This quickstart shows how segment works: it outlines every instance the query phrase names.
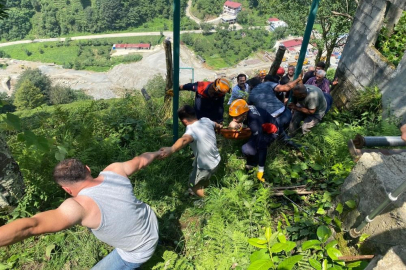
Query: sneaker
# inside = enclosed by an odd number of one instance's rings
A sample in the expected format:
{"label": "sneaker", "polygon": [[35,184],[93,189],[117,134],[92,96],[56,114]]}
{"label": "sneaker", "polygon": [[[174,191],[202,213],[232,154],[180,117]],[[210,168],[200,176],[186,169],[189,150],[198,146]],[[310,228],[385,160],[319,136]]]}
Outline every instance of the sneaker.
{"label": "sneaker", "polygon": [[183,194],[186,196],[197,196],[193,191],[191,188],[187,188],[189,189]]}

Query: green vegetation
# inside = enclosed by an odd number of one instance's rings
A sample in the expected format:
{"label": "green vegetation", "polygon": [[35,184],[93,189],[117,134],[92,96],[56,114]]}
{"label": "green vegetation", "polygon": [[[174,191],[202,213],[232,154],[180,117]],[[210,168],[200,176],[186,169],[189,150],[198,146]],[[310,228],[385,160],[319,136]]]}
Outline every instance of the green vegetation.
{"label": "green vegetation", "polygon": [[221,25],[216,28],[216,32],[202,35],[203,34],[183,34],[181,37],[182,42],[191,47],[199,55],[203,57],[208,65],[217,69],[231,66],[236,64],[258,50],[271,50],[275,43],[275,40],[269,32],[263,29],[246,29],[235,31],[231,31]]}
{"label": "green vegetation", "polygon": [[377,40],[376,47],[389,61],[396,66],[398,65],[402,58],[406,49],[406,12],[403,13],[399,21],[391,31],[385,27],[382,28]]}
{"label": "green vegetation", "polygon": [[[356,1],[335,0],[333,1],[320,1],[314,28],[320,33],[321,37],[320,39],[312,39],[311,43],[316,43],[317,51],[315,62],[317,63],[320,59],[322,55],[326,55],[326,68],[328,68],[330,64],[330,58],[334,48],[338,46],[337,43],[344,34],[348,34],[350,28],[352,24],[352,20],[358,5]],[[276,0],[272,2],[272,9],[278,16],[278,18],[286,22],[289,26],[289,32],[293,34],[302,36],[304,32],[309,11],[312,2],[311,0],[299,1],[290,1]]]}
{"label": "green vegetation", "polygon": [[73,41],[68,39],[63,42],[52,42],[36,43],[22,44],[4,47],[2,52],[11,58],[20,60],[39,61],[47,63],[54,63],[62,65],[66,68],[83,69],[98,71],[107,71],[113,66],[122,63],[136,62],[141,60],[142,56],[138,54],[132,54],[124,56],[112,57],[110,55],[113,43],[151,43],[152,46],[160,44],[162,37],[158,36],[148,36],[144,37],[140,37],[107,38],[101,39],[83,40]]}
{"label": "green vegetation", "polygon": [[[260,260],[272,261],[271,269],[323,269],[318,265],[324,265],[338,269],[363,269],[337,260],[340,252],[344,254],[344,241],[327,243],[331,227],[337,232],[341,231],[341,217],[354,207],[354,202],[333,206],[332,200],[339,192],[339,188],[354,165],[347,148],[347,141],[358,133],[364,135],[396,135],[400,132],[394,124],[380,118],[381,97],[366,91],[360,94],[359,101],[368,98],[359,108],[349,112],[331,111],[324,120],[307,135],[297,140],[308,149],[293,151],[277,142],[271,145],[264,174],[271,186],[264,186],[252,175],[245,174],[240,141],[230,141],[219,137],[218,142],[222,160],[221,166],[212,181],[203,205],[199,207],[193,206],[193,199],[184,196],[191,163],[189,150],[185,149],[168,159],[155,162],[132,177],[136,196],[152,206],[159,218],[160,236],[161,242],[151,260],[145,265],[145,269],[254,269]],[[3,212],[1,216],[3,222],[57,207],[68,196],[51,179],[53,166],[62,158],[77,157],[90,166],[94,177],[107,165],[113,162],[127,160],[146,151],[153,151],[172,144],[171,108],[164,106],[161,93],[147,103],[139,93],[120,99],[77,102],[65,105],[40,107],[34,110],[17,111],[20,121],[8,113],[0,124],[14,157],[19,164],[26,183],[26,196],[10,214]],[[30,238],[25,241],[0,250],[0,265],[5,269],[88,269],[109,252],[111,248],[99,242],[86,228],[75,227],[58,233]],[[272,186],[283,186],[305,184],[315,194],[300,196],[287,191],[284,197],[273,196]],[[149,90],[162,88],[163,80],[158,79],[147,86]],[[180,104],[191,103],[189,93],[182,93]]]}
{"label": "green vegetation", "polygon": [[[151,1],[146,0],[136,1],[123,0],[119,1],[100,0],[96,1],[82,0],[72,0],[68,1],[58,0],[54,1],[46,0],[39,1],[7,0],[6,4],[8,16],[9,17],[0,22],[0,40],[2,41],[28,38],[51,37],[57,37],[74,33],[100,33],[108,31],[118,31],[132,28],[159,29],[154,31],[164,30],[165,23],[158,25],[156,22],[170,19],[172,15],[172,1],[167,0]],[[186,0],[181,0],[181,11],[185,10]]]}
{"label": "green vegetation", "polygon": [[2,100],[13,103],[13,104],[18,110],[33,109],[44,104],[51,105],[66,104],[79,100],[92,99],[81,91],[74,91],[68,87],[60,86],[61,85],[52,86],[50,78],[44,74],[38,69],[26,69],[19,77],[15,87],[16,91],[13,94],[11,98],[2,97]]}

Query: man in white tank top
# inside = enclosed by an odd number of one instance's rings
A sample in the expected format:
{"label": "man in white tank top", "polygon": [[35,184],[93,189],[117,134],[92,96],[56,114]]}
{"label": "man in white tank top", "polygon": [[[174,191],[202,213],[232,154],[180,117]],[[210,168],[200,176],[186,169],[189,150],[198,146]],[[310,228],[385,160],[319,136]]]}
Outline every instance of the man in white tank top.
{"label": "man in white tank top", "polygon": [[23,240],[31,236],[61,231],[78,224],[90,228],[97,238],[116,248],[91,269],[137,269],[152,256],[158,241],[158,223],[155,214],[148,205],[140,201],[134,196],[132,185],[128,177],[135,172],[147,166],[159,156],[160,151],[144,153],[128,161],[110,164],[95,178],[91,177],[90,168],[76,159],[68,159],[61,162],[55,167],[54,174],[55,181],[72,197],[66,200],[56,209],[37,214],[30,218],[22,218],[0,227],[0,246],[6,246]]}

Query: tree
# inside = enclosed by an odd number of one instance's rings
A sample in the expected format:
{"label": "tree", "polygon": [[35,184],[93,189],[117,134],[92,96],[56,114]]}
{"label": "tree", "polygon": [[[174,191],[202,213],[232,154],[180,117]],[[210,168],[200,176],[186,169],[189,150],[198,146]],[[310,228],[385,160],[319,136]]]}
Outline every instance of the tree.
{"label": "tree", "polygon": [[50,103],[55,105],[58,104],[67,104],[73,102],[75,99],[75,95],[74,90],[71,89],[71,88],[59,85],[57,85],[51,88],[50,97]]}
{"label": "tree", "polygon": [[19,110],[26,109],[32,109],[37,107],[40,106],[45,103],[45,99],[44,95],[39,88],[34,85],[31,81],[27,80],[25,80],[16,91],[14,100],[14,104]]}
{"label": "tree", "polygon": [[[321,0],[319,6],[316,18],[316,23],[320,24],[322,30],[321,39],[317,40],[315,39],[310,42],[315,43],[318,49],[318,53],[316,57],[316,63],[320,59],[323,52],[326,52],[326,68],[329,67],[331,54],[337,45],[337,42],[342,35],[348,33],[352,23],[352,17],[355,13],[356,9],[358,5],[358,1],[338,0]],[[289,26],[289,30],[294,34],[299,35],[303,35],[307,18],[312,1],[310,0],[284,1],[282,0],[275,0],[272,9],[279,15],[281,19],[287,22]]]}
{"label": "tree", "polygon": [[0,3],[0,20],[1,20],[7,17],[7,9],[5,5],[5,1],[1,0]]}
{"label": "tree", "polygon": [[27,69],[19,76],[16,84],[15,89],[20,89],[22,84],[26,81],[30,81],[36,88],[40,89],[41,92],[44,97],[46,102],[50,101],[49,100],[49,96],[51,89],[51,81],[49,77],[41,72],[39,69]]}

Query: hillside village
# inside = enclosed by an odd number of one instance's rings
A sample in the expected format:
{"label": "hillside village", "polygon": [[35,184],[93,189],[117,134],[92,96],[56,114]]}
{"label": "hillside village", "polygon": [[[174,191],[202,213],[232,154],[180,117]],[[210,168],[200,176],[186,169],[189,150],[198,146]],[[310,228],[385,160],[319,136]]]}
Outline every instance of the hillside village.
{"label": "hillside village", "polygon": [[406,55],[406,3],[398,0],[378,1],[373,0],[351,1],[341,0],[304,2],[277,0],[270,1],[188,0],[160,1],[100,0],[0,1],[0,269],[52,270],[57,269],[226,270],[353,270],[406,269],[406,183],[404,179],[406,164]]}

